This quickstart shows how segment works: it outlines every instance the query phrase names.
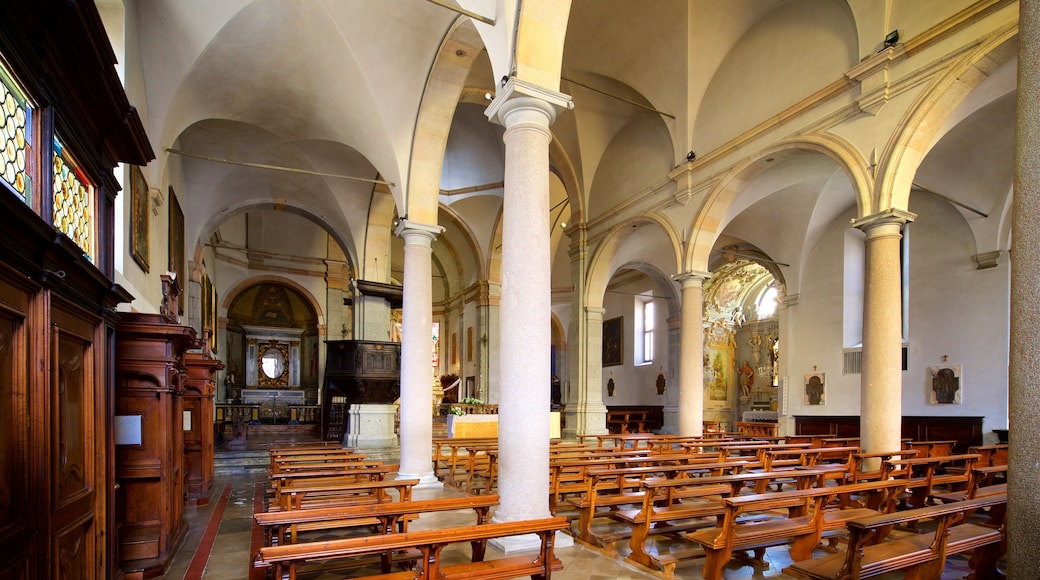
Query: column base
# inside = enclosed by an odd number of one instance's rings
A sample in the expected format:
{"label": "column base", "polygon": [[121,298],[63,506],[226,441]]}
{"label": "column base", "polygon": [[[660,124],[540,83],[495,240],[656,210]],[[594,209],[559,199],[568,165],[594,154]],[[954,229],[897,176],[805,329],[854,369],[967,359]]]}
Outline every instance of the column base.
{"label": "column base", "polygon": [[419,483],[412,488],[415,489],[443,489],[444,485],[431,471],[425,474],[408,474],[399,472],[395,478],[396,480],[411,479],[418,479]]}
{"label": "column base", "polygon": [[[512,536],[490,539],[488,543],[507,555],[524,552],[536,552],[540,550],[541,546],[541,542],[538,534],[526,534],[524,535]],[[573,537],[561,531],[556,531],[554,541],[554,551],[561,548],[573,547],[574,543]]]}

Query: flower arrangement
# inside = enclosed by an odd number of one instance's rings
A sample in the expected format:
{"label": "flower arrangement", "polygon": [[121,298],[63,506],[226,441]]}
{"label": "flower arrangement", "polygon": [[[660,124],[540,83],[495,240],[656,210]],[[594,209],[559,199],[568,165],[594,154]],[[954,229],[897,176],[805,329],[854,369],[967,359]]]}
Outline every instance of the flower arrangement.
{"label": "flower arrangement", "polygon": [[463,404],[480,405],[484,404],[482,400],[476,398],[470,397],[465,397],[461,402]]}
{"label": "flower arrangement", "polygon": [[466,414],[461,408],[457,407],[452,407],[449,412],[450,414],[458,416],[462,416]]}

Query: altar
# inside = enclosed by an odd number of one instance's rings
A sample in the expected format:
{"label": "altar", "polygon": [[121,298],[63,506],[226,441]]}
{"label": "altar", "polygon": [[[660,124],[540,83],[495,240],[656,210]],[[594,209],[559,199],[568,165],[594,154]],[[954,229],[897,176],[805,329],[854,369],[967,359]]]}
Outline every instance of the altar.
{"label": "altar", "polygon": [[273,400],[293,405],[303,405],[305,402],[304,391],[300,389],[242,389],[240,393],[241,399],[243,404],[255,404]]}

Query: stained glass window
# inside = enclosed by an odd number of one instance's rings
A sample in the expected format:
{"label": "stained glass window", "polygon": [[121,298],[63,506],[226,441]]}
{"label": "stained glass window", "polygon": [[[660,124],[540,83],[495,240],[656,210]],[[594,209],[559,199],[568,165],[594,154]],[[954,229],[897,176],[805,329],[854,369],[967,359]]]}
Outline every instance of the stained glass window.
{"label": "stained glass window", "polygon": [[53,160],[54,173],[53,180],[53,225],[80,246],[89,259],[93,260],[93,187],[59,140],[55,137],[53,145],[54,149]]}
{"label": "stained glass window", "polygon": [[27,167],[31,141],[31,122],[32,108],[22,92],[4,68],[0,65],[0,148],[0,173],[5,181],[28,203],[31,201],[31,191],[30,178]]}

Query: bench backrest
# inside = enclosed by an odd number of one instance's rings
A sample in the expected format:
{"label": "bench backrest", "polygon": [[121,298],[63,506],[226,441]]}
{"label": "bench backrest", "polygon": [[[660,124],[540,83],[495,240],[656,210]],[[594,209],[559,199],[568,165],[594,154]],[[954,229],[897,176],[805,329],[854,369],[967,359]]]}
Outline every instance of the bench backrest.
{"label": "bench backrest", "polygon": [[281,563],[362,556],[378,554],[393,550],[401,550],[425,546],[436,546],[462,542],[472,542],[508,536],[561,530],[569,527],[566,517],[552,517],[540,519],[506,522],[418,531],[378,536],[370,536],[266,547],[262,547],[253,565],[263,567],[276,563]]}

